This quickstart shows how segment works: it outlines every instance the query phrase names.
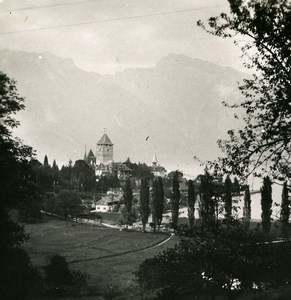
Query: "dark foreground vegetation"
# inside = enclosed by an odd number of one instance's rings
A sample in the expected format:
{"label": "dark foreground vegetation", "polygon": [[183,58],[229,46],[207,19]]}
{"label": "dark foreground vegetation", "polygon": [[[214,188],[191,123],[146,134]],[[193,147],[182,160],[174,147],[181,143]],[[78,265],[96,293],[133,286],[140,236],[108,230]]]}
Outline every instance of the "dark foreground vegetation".
{"label": "dark foreground vegetation", "polygon": [[205,299],[215,299],[219,296],[224,296],[230,299],[234,299],[248,291],[261,291],[289,284],[291,277],[291,242],[287,241],[280,243],[275,243],[268,241],[268,237],[258,230],[250,230],[238,221],[231,220],[229,221],[219,221],[215,224],[206,226],[197,226],[193,230],[183,231],[184,238],[178,245],[161,253],[153,258],[145,260],[140,266],[137,273],[138,281],[144,292],[152,291],[164,295],[171,295],[172,299],[180,299],[187,294]]}

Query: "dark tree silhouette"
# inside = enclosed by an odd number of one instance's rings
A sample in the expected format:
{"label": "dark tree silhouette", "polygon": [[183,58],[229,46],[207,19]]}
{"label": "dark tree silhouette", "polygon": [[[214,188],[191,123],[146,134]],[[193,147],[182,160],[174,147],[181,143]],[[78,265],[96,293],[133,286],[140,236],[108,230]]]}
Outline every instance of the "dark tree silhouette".
{"label": "dark tree silhouette", "polygon": [[78,190],[81,191],[91,191],[95,186],[95,174],[93,169],[83,160],[77,160],[75,163],[73,169],[72,167],[72,172],[73,178],[78,186]]}
{"label": "dark tree silhouette", "polygon": [[233,194],[239,195],[240,193],[240,185],[238,180],[237,177],[234,177],[234,179],[232,185],[232,190]]}
{"label": "dark tree silhouette", "polygon": [[291,112],[290,108],[291,90],[291,62],[290,58],[291,48],[290,22],[291,16],[290,0],[249,0],[245,1],[229,0],[230,8],[230,14],[223,13],[216,17],[211,17],[206,27],[200,20],[197,24],[212,34],[224,38],[233,38],[234,43],[241,46],[242,54],[245,59],[245,66],[254,71],[252,78],[245,79],[240,88],[245,100],[239,104],[233,104],[229,106],[245,111],[243,119],[245,126],[239,130],[229,130],[229,140],[219,140],[219,146],[227,156],[220,159],[212,165],[234,174],[246,177],[250,174],[262,177],[268,174],[274,180],[282,181],[290,180],[291,168],[290,160],[291,146],[291,129],[290,124]]}
{"label": "dark tree silhouette", "polygon": [[0,210],[0,263],[1,267],[0,278],[0,291],[1,299],[29,299],[34,297],[33,292],[36,292],[40,284],[39,275],[32,267],[28,256],[24,250],[18,247],[29,237],[25,233],[24,228],[12,221],[9,215],[10,208],[19,208],[20,201],[28,203],[35,200],[34,196],[36,193],[36,182],[33,181],[34,176],[31,171],[30,161],[33,155],[32,148],[24,145],[17,139],[12,137],[12,130],[20,124],[11,116],[24,108],[24,99],[17,94],[16,82],[0,71],[0,116],[1,120],[0,125],[0,189],[1,193]]}
{"label": "dark tree silhouette", "polygon": [[[247,291],[246,297],[251,290],[258,292],[257,286],[263,285],[265,289],[277,287],[290,281],[291,255],[290,243],[278,244],[263,244],[261,234],[245,228],[241,222],[232,220],[226,227],[224,222],[220,222],[218,229],[215,233],[204,226],[196,228],[187,239],[182,239],[174,248],[169,248],[152,258],[145,259],[139,267],[137,273],[137,278],[141,288],[151,293],[170,289],[175,290],[178,294],[176,299],[183,299],[191,294],[191,299],[236,299],[242,292]],[[265,294],[257,294],[258,298],[263,299]],[[237,280],[240,284],[233,288]],[[171,299],[169,293],[165,299]]]}
{"label": "dark tree silhouette", "polygon": [[180,198],[179,179],[179,173],[180,172],[176,171],[173,176],[172,185],[172,193],[170,201],[171,201],[171,205],[172,223],[172,227],[176,230],[178,226],[179,210]]}
{"label": "dark tree silhouette", "polygon": [[228,220],[230,220],[232,216],[232,184],[231,180],[229,176],[227,176],[224,183],[224,194],[225,212],[225,218]]}
{"label": "dark tree silhouette", "polygon": [[157,179],[156,177],[153,183],[153,214],[154,232],[156,228],[157,225],[159,230],[162,220],[163,216],[164,202],[164,193],[163,182],[161,177],[158,177]]}
{"label": "dark tree silhouette", "polygon": [[[123,193],[124,200],[125,206],[126,209],[128,214],[128,218],[129,218],[131,211],[132,206],[133,196],[131,185],[130,178],[127,178],[125,182],[125,185]],[[129,219],[128,222],[127,224],[129,224]]]}
{"label": "dark tree silhouette", "polygon": [[188,213],[189,225],[190,229],[193,229],[194,225],[195,217],[194,218],[195,208],[195,202],[196,200],[195,195],[195,191],[194,184],[192,180],[189,180],[188,183]]}
{"label": "dark tree silhouette", "polygon": [[79,271],[70,271],[68,263],[64,257],[57,254],[50,257],[50,262],[45,268],[45,282],[47,286],[50,296],[63,296],[67,292],[68,292],[70,287],[76,287],[78,290],[87,283],[88,275]]}
{"label": "dark tree silhouette", "polygon": [[272,184],[269,177],[267,176],[268,177],[264,177],[262,189],[261,187],[261,204],[262,212],[261,216],[262,220],[262,226],[263,230],[266,234],[270,232],[271,223],[272,205]]}
{"label": "dark tree silhouette", "polygon": [[288,227],[290,215],[290,202],[288,192],[288,187],[286,182],[285,181],[283,187],[282,191],[282,195],[281,210],[281,216],[280,216],[282,227],[283,232],[287,232],[286,231]]}
{"label": "dark tree silhouette", "polygon": [[48,159],[47,155],[45,155],[44,160],[44,164],[43,162],[44,167],[48,167],[49,166]]}
{"label": "dark tree silhouette", "polygon": [[200,175],[201,182],[200,193],[200,209],[199,213],[200,217],[200,221],[201,225],[203,225],[207,227],[211,227],[214,226],[215,220],[216,203],[214,195],[214,188],[213,179],[211,175],[210,175],[206,170],[204,175]]}
{"label": "dark tree silhouette", "polygon": [[145,227],[148,221],[149,213],[150,215],[149,198],[149,187],[148,180],[144,178],[141,180],[140,195],[140,211],[143,227],[143,231],[145,231]]}
{"label": "dark tree silhouette", "polygon": [[251,218],[251,198],[249,186],[247,185],[245,188],[244,199],[243,216],[244,222],[247,227],[249,227],[250,222]]}
{"label": "dark tree silhouette", "polygon": [[62,166],[61,170],[60,171],[60,175],[61,185],[64,187],[72,187],[73,171],[72,161],[70,160],[68,165],[66,166]]}

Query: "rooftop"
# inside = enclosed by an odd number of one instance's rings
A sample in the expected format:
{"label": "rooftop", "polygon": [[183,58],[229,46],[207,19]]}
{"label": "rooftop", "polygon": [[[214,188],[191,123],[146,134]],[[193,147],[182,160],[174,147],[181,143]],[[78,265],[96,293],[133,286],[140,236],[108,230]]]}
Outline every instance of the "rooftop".
{"label": "rooftop", "polygon": [[113,145],[113,144],[109,138],[106,133],[104,133],[100,140],[97,142],[97,145],[102,145],[104,144],[109,145]]}
{"label": "rooftop", "polygon": [[90,148],[90,150],[87,157],[95,157],[95,155],[94,155],[92,150]]}

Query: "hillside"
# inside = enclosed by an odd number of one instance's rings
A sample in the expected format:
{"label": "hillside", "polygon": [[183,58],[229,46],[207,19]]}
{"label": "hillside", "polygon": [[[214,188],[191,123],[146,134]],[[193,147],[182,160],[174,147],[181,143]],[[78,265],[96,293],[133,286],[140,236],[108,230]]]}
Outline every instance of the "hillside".
{"label": "hillside", "polygon": [[77,159],[83,156],[85,146],[94,148],[105,127],[114,144],[115,160],[125,160],[128,156],[134,161],[150,162],[155,147],[160,162],[170,169],[177,167],[190,170],[194,167],[192,156],[196,155],[204,159],[211,159],[218,154],[216,139],[223,137],[228,129],[234,127],[233,111],[222,106],[222,100],[237,101],[240,96],[237,90],[237,81],[241,81],[244,75],[236,70],[180,55],[170,55],[161,60],[153,67],[145,69],[129,69],[114,75],[102,75],[84,71],[77,67],[72,60],[59,58],[48,53],[30,53],[5,50],[0,50],[0,69],[18,81],[19,93],[26,98],[26,110],[19,115],[22,124],[17,133],[24,141],[37,149],[41,159],[47,153],[50,159],[56,158],[60,162],[67,162],[70,158]]}

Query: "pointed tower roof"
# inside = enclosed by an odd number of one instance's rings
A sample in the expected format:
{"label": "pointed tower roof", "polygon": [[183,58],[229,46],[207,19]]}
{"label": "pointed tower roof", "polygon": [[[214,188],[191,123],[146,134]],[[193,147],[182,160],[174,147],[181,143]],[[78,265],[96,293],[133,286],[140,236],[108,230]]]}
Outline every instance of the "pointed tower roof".
{"label": "pointed tower roof", "polygon": [[89,158],[90,157],[95,157],[95,156],[92,151],[91,148],[90,150],[87,157]]}
{"label": "pointed tower roof", "polygon": [[97,145],[101,145],[104,144],[109,145],[113,145],[113,144],[109,138],[106,133],[104,133],[100,140],[97,142]]}
{"label": "pointed tower roof", "polygon": [[157,164],[158,162],[156,153],[154,153],[152,161],[153,164]]}

